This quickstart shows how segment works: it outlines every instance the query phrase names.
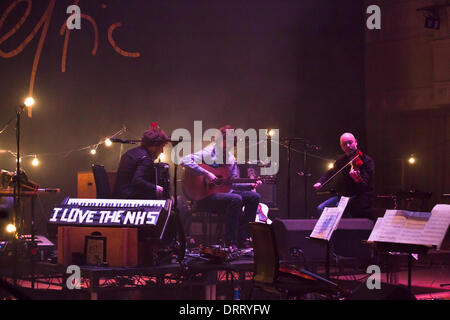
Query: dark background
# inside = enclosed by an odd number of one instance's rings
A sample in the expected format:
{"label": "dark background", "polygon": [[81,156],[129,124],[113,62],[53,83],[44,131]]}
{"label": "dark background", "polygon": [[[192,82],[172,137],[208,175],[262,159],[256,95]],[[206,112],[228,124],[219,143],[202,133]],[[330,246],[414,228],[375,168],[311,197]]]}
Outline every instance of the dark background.
{"label": "dark background", "polygon": [[[25,158],[22,164],[28,176],[44,187],[60,187],[61,194],[41,196],[42,212],[39,218],[45,220],[53,206],[67,196],[77,197],[77,171],[90,171],[93,163],[104,164],[107,170],[116,170],[120,155],[120,145],[114,145],[110,149],[100,146],[95,157],[86,150],[63,155],[59,152],[79,149],[94,144],[125,126],[129,129],[121,138],[140,138],[151,122],[156,121],[169,135],[175,128],[186,128],[192,132],[194,120],[202,120],[204,130],[230,124],[237,128],[279,128],[281,137],[302,137],[321,147],[321,151],[310,151],[311,155],[334,160],[340,152],[338,136],[346,131],[354,132],[364,151],[366,137],[364,95],[364,32],[366,16],[362,1],[346,0],[178,0],[128,0],[80,1],[81,12],[95,19],[99,30],[98,50],[95,56],[91,54],[94,38],[93,28],[87,20],[82,19],[82,29],[71,32],[65,73],[60,71],[64,39],[58,32],[67,18],[66,7],[74,2],[57,0],[37,71],[34,95],[37,101],[32,118],[22,117],[22,154],[37,155],[42,163],[37,167],[31,167],[31,158]],[[27,96],[33,60],[41,33],[39,32],[20,55],[8,59],[0,58],[0,126],[15,116],[15,107]],[[295,173],[303,168],[303,154],[293,152],[291,177],[292,185],[291,218],[309,217],[315,214],[315,206],[325,198],[314,196],[312,185],[326,169],[327,161],[309,156],[308,165],[312,176],[308,184],[309,211],[304,213],[304,180]],[[31,31],[48,5],[49,0],[33,0],[31,14],[20,29],[0,47],[4,51],[15,49]],[[278,192],[279,216],[287,217],[286,196],[287,161],[285,149],[281,147]],[[123,50],[142,53],[139,58],[126,58],[114,51],[107,38],[108,27],[117,21],[123,24],[113,32],[114,39]],[[25,11],[25,2],[17,5],[0,30],[0,38],[17,23]],[[0,137],[0,149],[15,150],[14,121]],[[16,161],[10,154],[0,154],[0,168],[13,171]],[[14,1],[0,0],[0,15]],[[301,145],[295,144],[295,149],[302,150]]]}

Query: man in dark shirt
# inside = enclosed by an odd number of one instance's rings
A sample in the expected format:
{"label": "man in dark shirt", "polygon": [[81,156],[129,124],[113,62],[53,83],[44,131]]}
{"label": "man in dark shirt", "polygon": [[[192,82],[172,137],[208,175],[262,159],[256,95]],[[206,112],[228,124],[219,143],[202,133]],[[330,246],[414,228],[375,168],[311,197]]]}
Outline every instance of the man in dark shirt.
{"label": "man in dark shirt", "polygon": [[[351,198],[350,199],[343,216],[355,218],[371,218],[370,210],[374,199],[374,188],[373,184],[374,164],[373,160],[367,155],[361,152],[360,160],[355,161],[342,170],[340,174],[341,180],[337,187],[338,194]],[[318,181],[313,187],[316,191],[321,189],[324,183],[343,167],[351,160],[352,160],[359,151],[357,145],[357,141],[352,133],[344,133],[340,138],[340,143],[341,149],[345,152],[335,162],[333,168],[327,171]],[[334,196],[319,205],[318,208],[319,214],[323,211],[325,207],[336,207],[340,199],[338,196]],[[358,164],[355,168],[354,164]]]}
{"label": "man in dark shirt", "polygon": [[155,171],[154,162],[163,151],[164,146],[170,140],[165,132],[152,123],[152,128],[144,132],[140,146],[129,150],[122,155],[117,172],[117,176],[114,191],[115,198],[130,199],[154,199],[161,198],[165,189],[156,183],[159,183],[155,178]]}

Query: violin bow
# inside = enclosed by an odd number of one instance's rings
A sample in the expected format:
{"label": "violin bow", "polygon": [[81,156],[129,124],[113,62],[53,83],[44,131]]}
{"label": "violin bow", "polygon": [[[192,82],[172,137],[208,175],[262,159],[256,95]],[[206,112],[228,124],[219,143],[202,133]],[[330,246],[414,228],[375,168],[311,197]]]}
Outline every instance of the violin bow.
{"label": "violin bow", "polygon": [[354,158],[353,158],[346,164],[341,168],[327,180],[325,181],[317,191],[321,190],[321,189],[326,185],[337,175],[345,168],[349,165],[361,155],[359,152]]}

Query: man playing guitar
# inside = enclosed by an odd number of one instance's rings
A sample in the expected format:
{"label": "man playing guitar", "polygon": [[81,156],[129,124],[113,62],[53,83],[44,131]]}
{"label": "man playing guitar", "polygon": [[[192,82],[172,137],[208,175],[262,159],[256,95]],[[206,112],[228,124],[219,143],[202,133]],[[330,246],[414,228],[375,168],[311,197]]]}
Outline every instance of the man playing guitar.
{"label": "man playing guitar", "polygon": [[[200,179],[198,184],[189,184],[185,177],[184,192],[192,200],[198,200],[197,205],[202,209],[214,211],[225,214],[225,243],[227,246],[236,245],[239,247],[248,247],[249,229],[249,222],[254,221],[260,199],[260,195],[253,190],[257,182],[249,185],[249,188],[244,187],[240,184],[232,183],[227,188],[226,184],[219,186],[219,181],[227,180],[223,178],[228,178],[230,182],[244,182],[249,179],[239,179],[239,170],[236,159],[233,155],[234,144],[226,145],[227,130],[232,131],[232,127],[228,125],[220,128],[221,137],[216,137],[216,141],[196,153],[184,157],[181,161],[181,165],[186,168],[186,174],[190,171],[195,173]],[[205,189],[204,198],[196,193],[197,189]],[[222,154],[224,159],[219,159]],[[243,206],[245,207],[243,214],[242,212]]]}

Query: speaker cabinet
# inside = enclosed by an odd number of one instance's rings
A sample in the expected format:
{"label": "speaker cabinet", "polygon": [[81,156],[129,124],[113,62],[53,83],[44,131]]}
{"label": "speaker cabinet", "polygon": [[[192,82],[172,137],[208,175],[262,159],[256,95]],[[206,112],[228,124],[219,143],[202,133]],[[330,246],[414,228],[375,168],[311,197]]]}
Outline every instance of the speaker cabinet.
{"label": "speaker cabinet", "polygon": [[[316,219],[274,219],[273,224],[280,258],[285,259],[289,259],[293,251],[299,249],[303,251],[303,256],[307,262],[318,261],[324,260],[326,255],[326,247],[316,241],[308,239],[318,220]],[[338,228],[334,233],[331,239],[331,249],[338,255],[346,257],[369,258],[371,254],[371,250],[370,246],[363,244],[362,241],[367,240],[373,228],[373,222],[368,219],[341,219]]]}
{"label": "speaker cabinet", "polygon": [[257,193],[261,196],[260,201],[260,202],[265,204],[270,208],[276,208],[277,206],[277,185],[275,184],[263,183],[256,188]]}
{"label": "speaker cabinet", "polygon": [[[96,187],[93,172],[86,171],[84,172],[77,172],[77,198],[96,198]],[[111,191],[113,191],[115,183],[117,172],[115,171],[106,171],[109,179]]]}

